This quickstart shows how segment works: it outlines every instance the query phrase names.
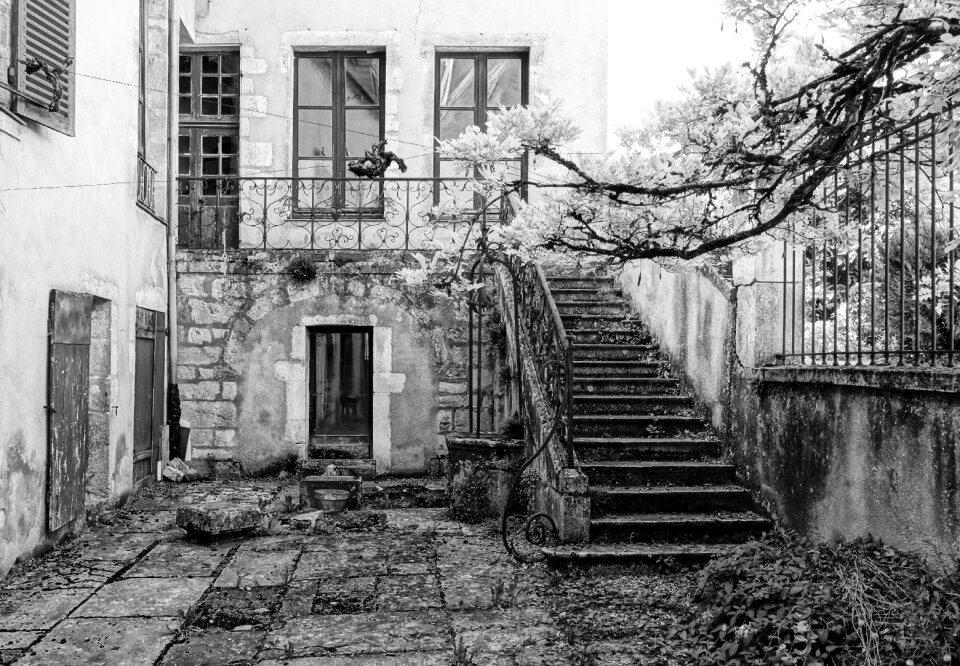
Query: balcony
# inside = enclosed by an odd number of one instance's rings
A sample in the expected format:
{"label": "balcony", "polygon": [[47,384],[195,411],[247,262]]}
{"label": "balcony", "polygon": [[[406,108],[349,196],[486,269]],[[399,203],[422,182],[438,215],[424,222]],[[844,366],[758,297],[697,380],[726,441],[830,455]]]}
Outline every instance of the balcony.
{"label": "balcony", "polygon": [[137,203],[153,215],[156,215],[156,171],[145,159],[142,155],[138,155],[137,178]]}
{"label": "balcony", "polygon": [[[185,177],[179,179],[178,246],[182,248],[225,251],[254,249],[277,250],[408,250],[427,251],[436,249],[438,243],[467,222],[464,218],[437,215],[434,206],[455,203],[465,210],[485,210],[485,204],[466,178],[399,178],[364,180],[343,178],[225,177],[215,178]],[[500,214],[495,210],[486,213],[489,218]]]}

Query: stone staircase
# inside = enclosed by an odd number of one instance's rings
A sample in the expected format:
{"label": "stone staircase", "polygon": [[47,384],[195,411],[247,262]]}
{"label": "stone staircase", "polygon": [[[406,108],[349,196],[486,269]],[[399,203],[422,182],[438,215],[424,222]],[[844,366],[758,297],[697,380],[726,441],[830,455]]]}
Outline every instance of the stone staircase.
{"label": "stone staircase", "polygon": [[772,522],[754,511],[749,491],[737,484],[734,466],[719,460],[719,440],[709,424],[695,414],[692,400],[669,373],[669,367],[640,321],[630,318],[630,311],[611,277],[549,276],[548,280],[568,337],[574,346],[574,405],[573,432],[575,453],[589,481],[592,503],[591,542],[544,549],[550,563],[655,561],[666,557],[678,562],[702,562],[728,547],[770,529]]}

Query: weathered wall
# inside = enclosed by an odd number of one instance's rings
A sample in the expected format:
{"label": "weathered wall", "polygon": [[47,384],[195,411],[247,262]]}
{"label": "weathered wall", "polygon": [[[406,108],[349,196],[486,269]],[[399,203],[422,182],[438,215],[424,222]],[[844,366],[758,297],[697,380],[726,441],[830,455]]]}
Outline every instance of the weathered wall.
{"label": "weathered wall", "polygon": [[583,129],[583,135],[570,146],[570,150],[603,151],[606,143],[607,2],[603,0],[586,5],[576,0],[459,0],[372,0],[360,3],[338,0],[324,2],[320,11],[314,0],[287,0],[267,5],[239,0],[219,0],[197,3],[196,43],[241,45],[242,90],[240,131],[242,173],[289,173],[292,165],[293,47],[383,48],[386,52],[386,82],[385,129],[391,148],[407,160],[410,176],[432,175],[435,53],[438,49],[478,50],[504,48],[530,49],[530,97],[548,91],[565,101]]}
{"label": "weathered wall", "polygon": [[[47,440],[46,421],[48,299],[51,288],[85,292],[105,300],[97,316],[108,320],[109,342],[100,346],[101,355],[92,362],[96,382],[91,402],[96,454],[91,471],[90,502],[117,501],[132,487],[131,449],[133,426],[133,321],[137,305],[165,312],[165,226],[136,206],[138,37],[138,3],[127,0],[78,2],[76,70],[83,74],[134,84],[122,85],[83,76],[76,77],[76,137],[68,137],[11,115],[7,96],[0,98],[0,359],[0,576],[18,558],[62,535],[45,533]],[[166,65],[166,1],[151,0],[151,10],[161,12],[151,19],[151,76],[162,80]],[[159,169],[158,180],[165,179],[163,153],[166,109],[162,93],[149,114],[150,160]],[[10,0],[0,0],[0,56],[10,56]]]}
{"label": "weathered wall", "polygon": [[[193,459],[241,465],[244,470],[257,470],[282,461],[288,456],[305,457],[308,437],[307,342],[306,327],[324,325],[370,326],[374,328],[374,358],[373,451],[379,472],[411,473],[424,471],[431,459],[444,454],[442,434],[467,424],[467,331],[463,303],[399,283],[395,273],[403,265],[401,256],[355,252],[313,256],[319,277],[301,284],[285,274],[291,252],[235,252],[225,257],[201,252],[178,253],[179,376],[183,418],[190,422]],[[484,381],[491,396],[497,375],[492,369],[493,354],[488,353]]]}
{"label": "weathered wall", "polygon": [[754,490],[760,502],[787,525],[818,539],[854,538],[869,532],[897,545],[926,552],[954,552],[960,545],[960,500],[957,496],[960,439],[960,375],[954,371],[938,370],[761,367],[770,357],[757,351],[778,348],[781,322],[772,303],[777,292],[770,280],[758,281],[746,266],[733,273],[752,277],[733,289],[697,270],[669,271],[651,261],[629,263],[621,280],[636,309],[651,328],[711,413],[725,416],[723,432],[728,453],[738,465],[738,476]]}

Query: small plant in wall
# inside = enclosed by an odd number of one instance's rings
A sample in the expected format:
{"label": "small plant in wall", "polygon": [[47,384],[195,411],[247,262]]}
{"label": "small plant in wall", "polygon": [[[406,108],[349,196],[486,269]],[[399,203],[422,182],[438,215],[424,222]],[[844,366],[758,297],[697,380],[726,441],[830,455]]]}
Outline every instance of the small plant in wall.
{"label": "small plant in wall", "polygon": [[301,255],[296,255],[289,263],[286,268],[286,272],[290,275],[293,280],[297,282],[307,282],[311,281],[317,277],[317,270],[313,261]]}

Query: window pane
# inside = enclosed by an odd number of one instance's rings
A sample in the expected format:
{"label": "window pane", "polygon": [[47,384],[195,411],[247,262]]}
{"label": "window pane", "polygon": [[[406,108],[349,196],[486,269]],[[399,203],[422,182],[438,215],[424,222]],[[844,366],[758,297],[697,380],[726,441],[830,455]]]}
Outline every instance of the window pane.
{"label": "window pane", "polygon": [[220,136],[205,136],[201,138],[202,152],[207,155],[214,155],[219,154],[219,150]]}
{"label": "window pane", "polygon": [[190,74],[192,67],[192,58],[189,56],[180,56],[179,61],[179,69],[180,73]]}
{"label": "window pane", "polygon": [[179,175],[190,175],[190,156],[179,156]]}
{"label": "window pane", "polygon": [[343,197],[345,208],[375,208],[380,205],[381,193],[381,182],[374,180],[357,177],[345,166],[344,174],[349,180],[343,184]]}
{"label": "window pane", "polygon": [[221,90],[223,94],[234,95],[238,93],[238,79],[235,77],[223,77],[221,80]]}
{"label": "window pane", "polygon": [[218,56],[214,55],[205,55],[201,57],[201,65],[202,63],[201,71],[204,73],[218,73]]}
{"label": "window pane", "polygon": [[222,136],[222,144],[221,152],[224,154],[238,154],[239,138],[235,136]]}
{"label": "window pane", "polygon": [[521,103],[521,61],[517,59],[498,59],[490,58],[487,62],[487,105],[494,107],[502,105],[508,107]]}
{"label": "window pane", "polygon": [[374,58],[345,58],[344,62],[345,72],[345,83],[346,87],[345,100],[345,105],[374,105],[378,103],[379,97],[379,60]]}
{"label": "window pane", "polygon": [[191,91],[191,85],[192,81],[191,77],[187,76],[181,76],[179,82],[179,92],[185,94],[189,94]]}
{"label": "window pane", "polygon": [[298,176],[302,178],[332,178],[332,161],[328,160],[300,160],[298,164]]}
{"label": "window pane", "polygon": [[238,111],[237,97],[232,96],[228,97],[224,96],[221,101],[221,115],[228,116],[237,115]]}
{"label": "window pane", "polygon": [[216,157],[205,157],[202,161],[202,175],[218,175],[220,167],[220,160]]}
{"label": "window pane", "polygon": [[229,73],[231,74],[239,72],[239,57],[236,55],[223,55],[221,58],[221,71],[226,74]]}
{"label": "window pane", "polygon": [[202,79],[201,93],[213,95],[219,93],[219,78],[215,76],[204,76]]}
{"label": "window pane", "polygon": [[[473,191],[467,189],[464,181],[458,181],[442,180],[439,184],[439,200],[441,204],[455,204],[464,208],[473,208]],[[467,177],[470,167],[459,161],[441,160],[438,175],[441,179],[462,178]]]}
{"label": "window pane", "polygon": [[379,109],[351,109],[346,111],[346,148],[348,157],[362,157],[365,150],[369,150],[373,144],[379,140],[379,131],[380,127],[379,116]]}
{"label": "window pane", "polygon": [[236,175],[238,172],[238,158],[235,156],[221,158],[221,173],[228,175]]}
{"label": "window pane", "polygon": [[333,71],[331,58],[298,58],[298,78],[297,82],[298,102],[299,106],[332,106]]}
{"label": "window pane", "polygon": [[475,116],[473,111],[459,110],[440,110],[440,139],[444,140],[456,138],[468,127],[474,125]]}
{"label": "window pane", "polygon": [[302,157],[333,157],[332,110],[301,109],[298,113],[298,155]]}
{"label": "window pane", "polygon": [[179,113],[185,115],[191,113],[191,98],[187,97],[181,97],[179,101]]}
{"label": "window pane", "polygon": [[182,135],[178,137],[178,149],[180,154],[186,154],[190,152],[190,139],[189,135]]}
{"label": "window pane", "polygon": [[474,87],[475,82],[474,59],[452,58],[442,58],[440,67],[439,106],[473,106],[475,102]]}
{"label": "window pane", "polygon": [[207,97],[201,99],[201,114],[204,115],[214,116],[218,115],[218,101],[216,97]]}

